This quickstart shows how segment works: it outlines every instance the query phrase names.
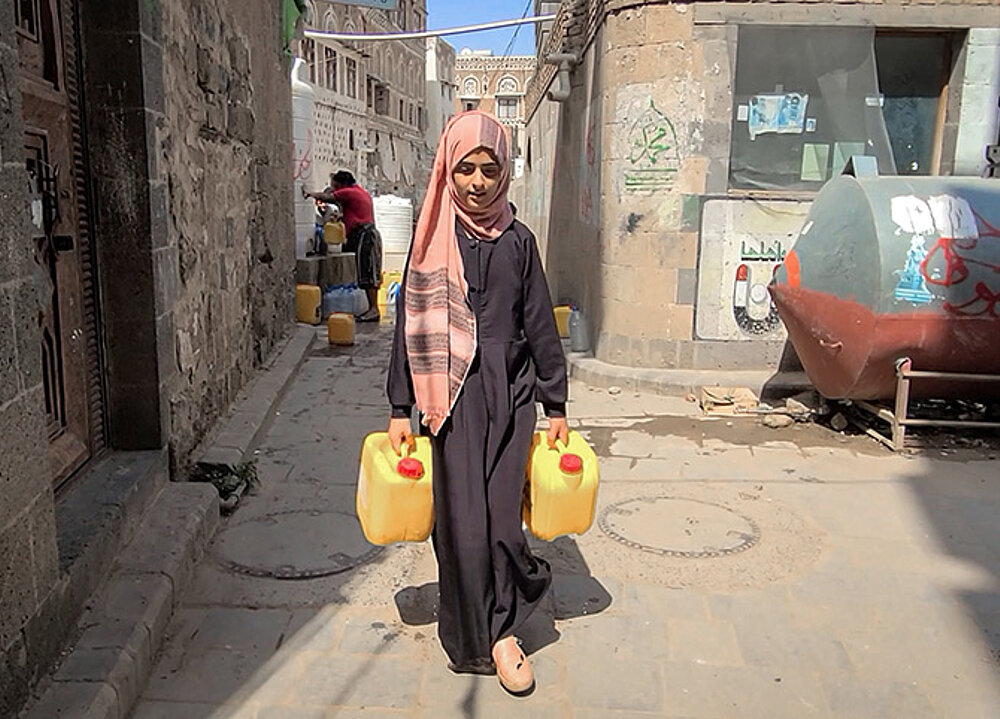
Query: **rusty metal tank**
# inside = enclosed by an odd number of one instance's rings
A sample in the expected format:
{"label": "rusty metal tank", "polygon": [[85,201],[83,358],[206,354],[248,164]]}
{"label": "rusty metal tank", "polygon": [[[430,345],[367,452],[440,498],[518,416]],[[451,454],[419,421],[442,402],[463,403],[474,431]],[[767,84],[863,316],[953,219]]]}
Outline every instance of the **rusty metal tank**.
{"label": "rusty metal tank", "polygon": [[[1000,181],[993,179],[938,177],[858,177],[842,175],[831,180],[817,196],[806,221],[785,261],[776,271],[769,290],[803,366],[819,392],[831,399],[886,399],[895,395],[895,359],[910,357],[916,370],[1000,375]],[[968,385],[913,385],[914,396],[969,396]]]}

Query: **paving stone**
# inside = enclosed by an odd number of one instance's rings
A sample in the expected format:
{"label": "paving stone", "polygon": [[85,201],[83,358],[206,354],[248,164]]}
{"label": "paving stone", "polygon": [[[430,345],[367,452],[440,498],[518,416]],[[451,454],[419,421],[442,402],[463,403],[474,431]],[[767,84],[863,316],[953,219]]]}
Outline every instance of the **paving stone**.
{"label": "paving stone", "polygon": [[326,655],[310,655],[292,660],[300,663],[300,674],[295,686],[296,703],[305,706],[337,707],[342,706],[392,708],[410,708],[414,706],[419,688],[421,667],[411,659],[371,655],[359,661],[354,657],[340,654]]}
{"label": "paving stone", "polygon": [[189,649],[193,652],[198,652],[208,649],[230,649],[253,650],[265,652],[276,650],[291,619],[291,612],[283,610],[253,609],[229,607],[207,608],[189,641]]}
{"label": "paving stone", "polygon": [[[757,717],[769,719],[806,719],[812,717],[829,717],[829,711],[819,680],[815,677],[801,672],[797,667],[764,670],[751,667],[728,667],[701,665],[689,662],[671,662],[664,666],[665,686],[664,705],[679,715],[718,717]],[[906,716],[886,714],[883,719],[892,716]]]}
{"label": "paving stone", "polygon": [[119,702],[116,692],[105,682],[54,682],[39,701],[27,713],[25,719],[79,719],[93,717],[100,719],[116,719],[123,716],[124,711]]}
{"label": "paving stone", "polygon": [[196,703],[223,704],[235,699],[239,691],[249,691],[248,683],[263,665],[268,655],[257,652],[220,649],[212,649],[201,652],[186,653],[182,666],[175,671],[164,673],[157,667],[150,679],[144,697],[149,699],[165,701],[184,701]]}
{"label": "paving stone", "polygon": [[574,706],[621,710],[634,710],[650,712],[661,712],[664,706],[662,666],[655,662],[638,660],[616,661],[605,655],[605,662],[596,661],[596,655],[586,661],[582,660],[574,664],[569,676],[570,695]]}
{"label": "paving stone", "polygon": [[709,620],[705,596],[699,590],[672,588],[631,582],[624,586],[621,595],[616,595],[614,605],[620,607],[623,611],[641,616],[657,615],[663,617],[675,617],[696,620]]}
{"label": "paving stone", "polygon": [[340,651],[353,654],[403,654],[413,652],[415,648],[415,644],[402,625],[377,621],[366,622],[358,616],[345,625],[339,647]]}
{"label": "paving stone", "polygon": [[832,714],[837,719],[884,719],[888,717],[905,717],[909,719],[939,719],[940,715],[920,688],[910,683],[872,683],[841,679],[836,682],[826,681],[826,689]]}
{"label": "paving stone", "polygon": [[237,713],[239,710],[214,704],[203,704],[187,702],[171,702],[147,701],[141,703],[129,719],[185,719],[251,719],[255,709],[244,710],[242,717]]}
{"label": "paving stone", "polygon": [[731,623],[719,620],[705,621],[672,618],[667,622],[669,642],[669,658],[675,662],[690,662],[701,665],[740,666],[743,661],[734,627]]}

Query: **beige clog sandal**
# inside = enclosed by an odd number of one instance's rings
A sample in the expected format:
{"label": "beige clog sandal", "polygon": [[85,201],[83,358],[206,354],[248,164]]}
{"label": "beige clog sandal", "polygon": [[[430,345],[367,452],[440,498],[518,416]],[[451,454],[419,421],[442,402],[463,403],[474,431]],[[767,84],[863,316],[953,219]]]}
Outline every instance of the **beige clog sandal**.
{"label": "beige clog sandal", "polygon": [[498,641],[494,646],[492,652],[498,678],[502,687],[514,696],[525,696],[531,693],[535,687],[535,680],[530,662],[521,649],[516,639],[511,636]]}

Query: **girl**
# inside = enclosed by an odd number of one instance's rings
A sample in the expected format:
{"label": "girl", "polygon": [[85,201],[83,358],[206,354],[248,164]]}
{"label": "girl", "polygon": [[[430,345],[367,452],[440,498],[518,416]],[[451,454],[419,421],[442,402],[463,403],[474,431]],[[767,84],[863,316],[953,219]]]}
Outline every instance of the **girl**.
{"label": "girl", "polygon": [[520,509],[527,461],[536,420],[535,399],[541,402],[549,420],[548,441],[567,440],[565,363],[535,238],[523,224],[515,221],[507,197],[510,180],[509,149],[504,127],[491,115],[468,111],[453,118],[442,133],[398,301],[395,337],[387,387],[392,410],[388,434],[397,453],[403,442],[413,442],[408,418],[414,404],[432,436],[435,526],[432,538],[438,564],[440,601],[438,632],[453,671],[497,675],[503,687],[514,694],[528,693],[535,687],[532,669],[513,635],[541,600],[551,581],[549,564],[531,554],[522,529]]}

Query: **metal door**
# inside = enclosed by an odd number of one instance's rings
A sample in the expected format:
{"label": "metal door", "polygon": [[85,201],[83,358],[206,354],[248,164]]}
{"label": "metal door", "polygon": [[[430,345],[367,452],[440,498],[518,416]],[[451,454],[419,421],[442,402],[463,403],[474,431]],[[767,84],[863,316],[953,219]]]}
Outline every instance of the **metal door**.
{"label": "metal door", "polygon": [[29,186],[33,251],[41,294],[38,321],[42,336],[40,355],[50,447],[49,457],[53,482],[60,485],[103,447],[103,399],[97,331],[94,272],[87,211],[87,176],[78,90],[75,1],[71,0],[15,0],[20,75],[25,133],[25,160]]}

